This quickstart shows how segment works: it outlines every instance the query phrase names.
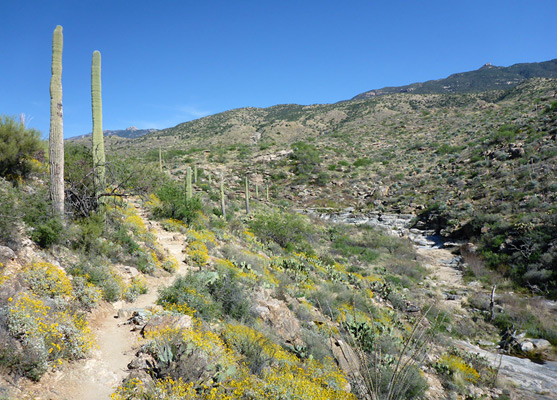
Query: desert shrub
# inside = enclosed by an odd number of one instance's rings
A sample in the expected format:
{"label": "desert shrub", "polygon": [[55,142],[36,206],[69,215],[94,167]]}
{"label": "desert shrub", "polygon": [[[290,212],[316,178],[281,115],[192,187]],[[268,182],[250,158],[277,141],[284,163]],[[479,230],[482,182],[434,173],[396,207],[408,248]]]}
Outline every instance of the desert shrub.
{"label": "desert shrub", "polygon": [[160,290],[157,302],[165,308],[172,311],[181,308],[195,311],[199,317],[209,321],[226,316],[239,320],[247,320],[251,318],[249,311],[250,305],[248,297],[233,271],[220,267],[217,271],[206,271],[199,273],[189,273],[185,276],[177,278],[171,286]]}
{"label": "desert shrub", "polygon": [[313,145],[302,142],[297,142],[291,145],[293,152],[289,155],[290,159],[294,161],[294,172],[299,176],[307,176],[316,172],[321,162],[318,149]]}
{"label": "desert shrub", "polygon": [[73,294],[74,292],[75,299],[79,302],[80,306],[86,310],[90,310],[95,307],[102,297],[102,293],[101,289],[89,282],[87,282],[85,278],[79,276],[75,276],[72,280]]}
{"label": "desert shrub", "polygon": [[87,259],[89,260],[84,260],[72,266],[68,269],[68,272],[75,277],[79,277],[99,288],[102,292],[103,299],[113,302],[119,300],[122,296],[125,290],[125,286],[122,280],[104,261],[97,259]]}
{"label": "desert shrub", "polygon": [[298,251],[313,254],[314,250],[311,248],[310,241],[313,237],[315,230],[313,226],[302,216],[285,212],[275,211],[271,211],[268,213],[257,213],[249,223],[250,228],[259,239],[264,242],[275,242],[283,248],[289,251]]}
{"label": "desert shrub", "polygon": [[51,218],[35,227],[31,232],[30,236],[33,241],[37,243],[40,247],[47,248],[60,241],[64,231],[62,222],[57,218]]}
{"label": "desert shrub", "polygon": [[32,160],[41,150],[40,133],[34,129],[26,128],[24,124],[20,122],[16,122],[14,118],[6,116],[0,116],[0,176],[14,182],[26,177],[32,171]]}
{"label": "desert shrub", "polygon": [[182,307],[182,308],[194,311],[199,317],[209,321],[222,316],[222,311],[220,305],[213,300],[208,288],[209,283],[218,279],[218,275],[213,272],[205,272],[199,273],[189,273],[185,276],[179,277],[169,286],[160,290],[157,302],[165,309],[171,310]]}
{"label": "desert shrub", "polygon": [[188,256],[190,261],[196,265],[200,267],[205,265],[209,259],[207,246],[202,242],[197,240],[188,244],[187,251]]}
{"label": "desert shrub", "polygon": [[20,197],[19,190],[15,188],[8,182],[2,178],[0,178],[0,242],[6,243],[8,240],[13,239],[17,232],[17,222],[21,220],[22,212],[20,205]]}
{"label": "desert shrub", "polygon": [[123,299],[129,302],[133,302],[141,294],[146,294],[148,291],[148,286],[146,281],[143,276],[138,275],[138,276],[133,277],[129,285],[125,289],[123,295]]}
{"label": "desert shrub", "polygon": [[60,365],[63,359],[72,360],[83,358],[93,346],[93,337],[84,316],[74,311],[64,302],[56,302],[43,298],[31,293],[22,292],[9,298],[5,316],[7,331],[11,337],[20,343],[23,353],[13,355],[11,362],[13,369],[34,380],[38,380],[48,368]]}
{"label": "desert shrub", "polygon": [[30,287],[33,293],[39,296],[44,296],[54,298],[64,296],[70,296],[72,293],[72,285],[65,272],[62,268],[46,262],[38,262],[26,266],[22,271],[21,276],[26,284]]}
{"label": "desert shrub", "polygon": [[171,181],[164,184],[156,191],[156,195],[160,199],[161,203],[159,206],[153,209],[154,216],[158,218],[169,218],[183,221],[188,225],[197,220],[199,213],[202,209],[202,205],[201,201],[198,197],[194,197],[188,201],[186,201],[184,188],[176,182]]}

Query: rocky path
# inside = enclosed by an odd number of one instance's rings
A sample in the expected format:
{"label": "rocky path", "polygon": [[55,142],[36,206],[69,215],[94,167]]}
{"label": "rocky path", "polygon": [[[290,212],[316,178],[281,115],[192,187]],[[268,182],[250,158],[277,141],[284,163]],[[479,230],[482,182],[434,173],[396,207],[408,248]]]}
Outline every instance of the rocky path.
{"label": "rocky path", "polygon": [[158,277],[146,276],[149,292],[140,296],[133,302],[104,303],[94,310],[89,320],[91,328],[95,336],[97,345],[90,358],[65,365],[61,370],[45,375],[39,383],[27,385],[22,391],[27,399],[70,400],[108,400],[116,387],[127,374],[127,365],[133,357],[139,342],[139,332],[131,330],[131,326],[126,324],[124,319],[117,318],[119,309],[146,308],[155,304],[158,289],[173,282],[177,274],[185,274],[188,268],[186,264],[180,261],[184,258],[182,252],[185,242],[183,235],[165,231],[158,222],[148,221],[145,211],[134,204],[138,213],[149,228],[154,230],[158,241],[167,252],[179,261],[179,268],[175,275],[166,274]]}

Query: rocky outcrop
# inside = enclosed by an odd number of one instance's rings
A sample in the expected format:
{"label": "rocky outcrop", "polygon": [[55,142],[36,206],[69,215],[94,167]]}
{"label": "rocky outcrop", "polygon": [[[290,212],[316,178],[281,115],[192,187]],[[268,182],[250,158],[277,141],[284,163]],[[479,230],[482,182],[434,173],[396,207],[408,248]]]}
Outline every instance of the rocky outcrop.
{"label": "rocky outcrop", "polygon": [[[541,395],[540,400],[547,393],[557,393],[557,362],[553,362],[549,361],[542,364],[537,364],[526,358],[521,358],[500,354],[495,354],[463,341],[457,341],[457,346],[468,352],[478,354],[486,358],[489,363],[495,368],[498,368],[499,374],[514,385],[524,390],[532,393]],[[529,342],[533,346],[533,342]]]}
{"label": "rocky outcrop", "polygon": [[285,302],[272,298],[267,290],[262,290],[256,294],[254,310],[256,314],[272,328],[274,332],[286,342],[289,343],[295,344],[301,343],[300,333],[301,327],[299,321],[289,308]]}

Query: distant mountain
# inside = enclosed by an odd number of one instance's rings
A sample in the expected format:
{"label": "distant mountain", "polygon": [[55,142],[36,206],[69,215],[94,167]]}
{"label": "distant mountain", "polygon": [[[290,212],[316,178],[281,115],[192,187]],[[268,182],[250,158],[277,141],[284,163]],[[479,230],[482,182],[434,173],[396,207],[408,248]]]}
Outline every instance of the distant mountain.
{"label": "distant mountain", "polygon": [[[130,127],[123,130],[103,130],[104,136],[115,136],[132,139],[140,137],[150,133],[156,132],[158,129],[139,129],[135,127]],[[76,140],[83,139],[89,137],[91,137],[92,133],[88,133],[88,134],[77,136],[70,138]]]}
{"label": "distant mountain", "polygon": [[454,74],[444,79],[434,80],[397,87],[387,87],[380,89],[371,90],[360,94],[352,98],[352,100],[359,100],[382,95],[398,93],[431,94],[474,92],[478,92],[496,89],[507,89],[517,85],[528,79],[536,77],[547,78],[557,78],[557,58],[549,61],[537,63],[525,63],[515,64],[509,67],[505,67],[495,66],[488,63],[477,70]]}

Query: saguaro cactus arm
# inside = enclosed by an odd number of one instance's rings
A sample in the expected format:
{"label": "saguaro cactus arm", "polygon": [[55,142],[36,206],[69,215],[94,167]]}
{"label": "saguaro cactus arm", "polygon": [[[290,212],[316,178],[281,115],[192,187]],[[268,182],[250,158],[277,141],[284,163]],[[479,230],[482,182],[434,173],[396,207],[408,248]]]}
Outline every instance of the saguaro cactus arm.
{"label": "saguaro cactus arm", "polygon": [[50,112],[51,110],[49,141],[50,192],[52,203],[54,213],[63,219],[64,215],[64,155],[63,130],[62,82],[61,84],[62,64],[63,38],[62,28],[59,24],[55,29],[53,34],[52,51],[52,72],[50,84]]}

